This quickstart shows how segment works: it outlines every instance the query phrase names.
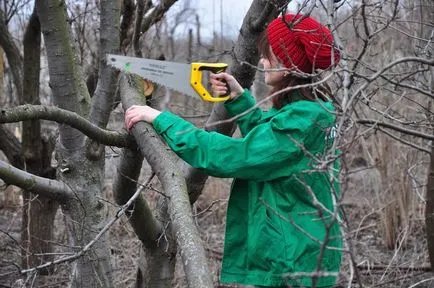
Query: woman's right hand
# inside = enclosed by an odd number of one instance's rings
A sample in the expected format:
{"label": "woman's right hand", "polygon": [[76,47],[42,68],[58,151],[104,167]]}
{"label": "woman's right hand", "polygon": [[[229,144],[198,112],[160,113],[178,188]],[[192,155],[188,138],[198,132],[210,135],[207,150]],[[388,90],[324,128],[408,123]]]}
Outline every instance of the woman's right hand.
{"label": "woman's right hand", "polygon": [[210,73],[210,80],[212,92],[213,95],[218,96],[222,96],[227,95],[228,90],[226,86],[229,86],[231,92],[230,93],[230,98],[233,99],[241,95],[244,91],[242,87],[235,78],[231,75],[225,72],[221,72],[223,73],[216,73],[218,74]]}

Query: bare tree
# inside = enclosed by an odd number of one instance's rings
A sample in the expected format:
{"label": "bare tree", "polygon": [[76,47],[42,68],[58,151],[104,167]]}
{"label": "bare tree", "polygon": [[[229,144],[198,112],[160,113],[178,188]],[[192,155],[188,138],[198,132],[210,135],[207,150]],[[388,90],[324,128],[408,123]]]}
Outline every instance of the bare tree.
{"label": "bare tree", "polygon": [[[23,59],[6,25],[0,24],[0,42],[9,64],[18,103],[27,105],[0,109],[0,123],[24,121],[23,143],[19,142],[5,126],[0,126],[0,149],[5,152],[10,164],[0,161],[0,178],[7,183],[19,186],[30,193],[25,199],[37,199],[29,203],[31,208],[46,202],[45,210],[55,202],[60,203],[69,235],[68,255],[39,258],[19,265],[21,275],[34,275],[63,262],[70,262],[73,287],[114,287],[107,232],[116,220],[126,214],[138,238],[142,243],[136,281],[136,287],[170,287],[174,278],[175,256],[179,252],[189,287],[213,287],[204,248],[193,220],[191,207],[203,190],[207,175],[190,167],[167,151],[149,124],[140,123],[134,127],[131,136],[124,131],[110,131],[106,129],[115,102],[122,101],[123,108],[143,102],[142,81],[130,75],[120,75],[105,64],[106,53],[143,54],[143,42],[150,27],[161,21],[168,10],[176,1],[168,0],[155,5],[150,1],[123,1],[121,22],[119,1],[101,1],[99,5],[99,33],[89,36],[85,31],[88,27],[85,16],[94,16],[88,6],[67,8],[65,1],[36,1],[36,12],[27,25]],[[343,151],[343,175],[350,178],[356,166],[375,170],[379,189],[373,197],[383,214],[380,220],[386,246],[400,251],[412,226],[412,212],[419,190],[413,184],[430,169],[426,192],[426,230],[431,261],[433,263],[432,200],[432,139],[433,59],[432,4],[426,0],[407,6],[399,1],[362,0],[354,2],[318,1],[302,1],[298,8],[304,14],[314,14],[332,29],[342,59],[338,67],[330,71],[321,71],[309,86],[312,90],[322,79],[333,79],[332,88],[338,104],[337,136],[332,151],[318,161],[328,168],[337,150]],[[231,51],[231,72],[244,87],[250,87],[258,70],[257,40],[269,20],[285,12],[289,1],[254,0],[245,18],[237,40]],[[106,146],[122,147],[122,151],[113,188],[118,209],[114,218],[106,219],[107,210],[103,188]],[[50,85],[56,107],[39,106],[37,89],[38,83],[38,18],[43,32],[49,68]],[[49,149],[44,149],[39,126],[40,119],[58,122],[59,135],[55,150],[56,180],[47,176]],[[144,159],[151,165],[150,181],[155,175],[163,186],[155,212],[140,193],[138,179]],[[352,249],[350,225],[336,213],[342,208],[343,195],[336,195],[334,217],[340,224],[346,240],[345,252],[350,260],[346,282],[362,281],[358,274],[357,256]],[[216,104],[207,123],[206,130],[231,135],[235,128],[221,104]],[[87,87],[82,65],[93,55],[97,78],[93,88]],[[7,23],[11,15],[7,12],[0,15],[2,23]],[[39,248],[29,248],[25,255],[33,257]],[[431,152],[431,167],[421,159]],[[38,231],[31,231],[22,241],[31,239]],[[97,49],[89,39],[97,37],[99,41]],[[41,233],[49,235],[53,226],[49,224],[46,231]],[[198,46],[204,43],[197,31]],[[40,212],[27,215],[33,220]],[[401,37],[408,41],[395,41]]]}

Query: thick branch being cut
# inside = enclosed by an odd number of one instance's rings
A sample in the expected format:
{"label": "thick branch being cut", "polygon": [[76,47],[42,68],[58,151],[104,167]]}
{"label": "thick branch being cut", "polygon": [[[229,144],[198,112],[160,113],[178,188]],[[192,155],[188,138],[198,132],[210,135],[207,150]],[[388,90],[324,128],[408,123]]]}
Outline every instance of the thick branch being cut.
{"label": "thick branch being cut", "polygon": [[0,160],[0,178],[8,184],[12,184],[26,190],[30,190],[35,193],[43,196],[49,198],[53,199],[61,203],[65,203],[66,202],[74,197],[74,193],[68,186],[61,182],[33,175],[22,170],[16,168]]}
{"label": "thick branch being cut", "polygon": [[102,129],[92,124],[86,119],[73,112],[52,106],[32,105],[23,105],[12,108],[0,110],[0,123],[9,123],[30,120],[41,119],[54,121],[58,123],[66,124],[81,131],[83,133],[94,140],[102,144],[111,146],[122,147],[135,147],[135,141],[130,135],[125,132],[110,131]]}
{"label": "thick branch being cut", "polygon": [[[205,251],[201,243],[201,239],[193,220],[192,213],[185,180],[177,165],[176,161],[177,157],[171,152],[166,149],[164,144],[157,135],[152,126],[143,122],[139,122],[132,128],[132,132],[136,139],[142,153],[157,175],[163,186],[164,191],[169,198],[168,205],[168,211],[173,229],[173,234],[180,250],[185,273],[190,287],[212,287],[212,280],[205,255]],[[121,78],[120,88],[123,106],[126,109],[135,104],[140,104],[140,95],[138,90],[140,86],[140,81],[132,76],[127,76],[123,75]]]}

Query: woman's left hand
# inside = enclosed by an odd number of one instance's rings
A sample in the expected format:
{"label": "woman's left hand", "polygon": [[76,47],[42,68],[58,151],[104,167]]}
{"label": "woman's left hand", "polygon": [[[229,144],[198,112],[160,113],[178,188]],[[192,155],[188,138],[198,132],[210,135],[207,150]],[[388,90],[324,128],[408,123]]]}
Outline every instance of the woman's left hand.
{"label": "woman's left hand", "polygon": [[155,119],[161,112],[155,109],[148,106],[142,106],[134,105],[132,106],[126,110],[125,115],[125,126],[129,131],[133,126],[134,124],[140,121],[144,121],[152,124]]}

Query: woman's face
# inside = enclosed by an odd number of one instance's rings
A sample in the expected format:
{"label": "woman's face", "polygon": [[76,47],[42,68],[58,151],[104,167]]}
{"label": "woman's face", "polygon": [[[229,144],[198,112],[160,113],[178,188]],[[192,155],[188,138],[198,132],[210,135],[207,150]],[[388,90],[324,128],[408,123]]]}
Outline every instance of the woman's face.
{"label": "woman's face", "polygon": [[[285,70],[284,72],[283,67],[279,62],[277,58],[270,48],[270,56],[269,58],[264,56],[265,55],[261,55],[260,61],[264,68],[265,72],[265,83],[270,86],[272,86],[272,87],[276,85],[281,81],[282,81],[285,76]],[[281,71],[266,71],[271,69],[278,69],[283,70]]]}

